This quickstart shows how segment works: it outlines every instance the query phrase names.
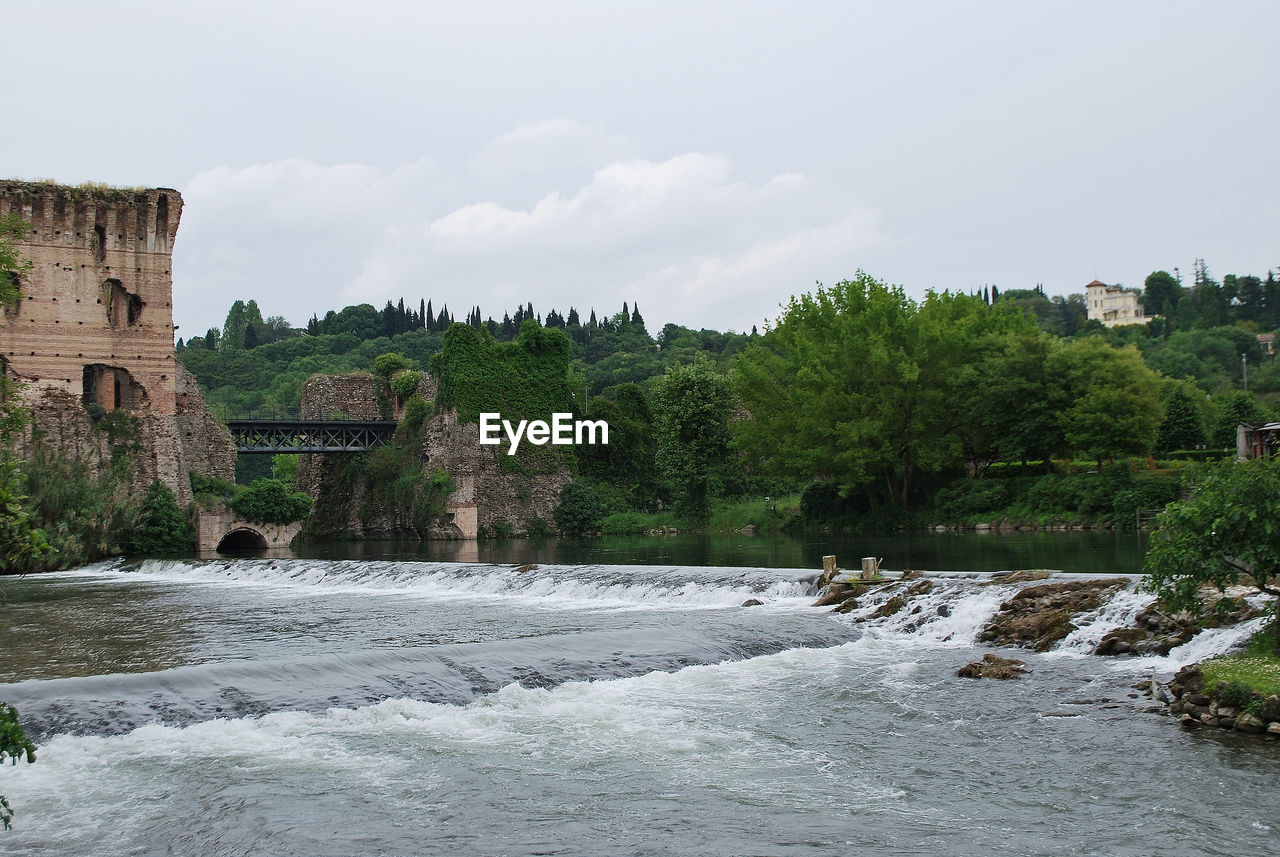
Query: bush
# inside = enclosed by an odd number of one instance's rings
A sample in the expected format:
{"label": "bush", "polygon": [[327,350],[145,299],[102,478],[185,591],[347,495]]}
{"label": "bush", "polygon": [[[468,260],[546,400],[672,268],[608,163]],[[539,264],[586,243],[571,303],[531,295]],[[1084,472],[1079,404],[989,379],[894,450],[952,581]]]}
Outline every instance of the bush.
{"label": "bush", "polygon": [[598,529],[608,510],[593,486],[582,480],[575,480],[564,487],[553,515],[557,527],[565,534],[576,535]]}
{"label": "bush", "polygon": [[555,534],[550,524],[544,519],[538,517],[530,520],[525,524],[526,535],[530,538],[546,538]]}
{"label": "bush", "polygon": [[392,377],[390,383],[391,390],[399,400],[403,401],[414,395],[417,391],[422,377],[422,373],[410,370],[404,370]]}
{"label": "bush", "polygon": [[[34,763],[36,759],[35,746],[27,737],[18,720],[18,712],[14,706],[0,702],[0,765],[9,760],[14,764],[25,758],[28,763]],[[6,830],[10,829],[14,811],[4,796],[0,794],[0,825]]]}
{"label": "bush", "polygon": [[243,489],[229,504],[233,511],[246,520],[256,523],[288,524],[306,517],[312,505],[312,499],[305,493],[291,491],[282,481],[271,479],[259,479]]}
{"label": "bush", "polygon": [[936,510],[950,521],[1004,510],[1013,496],[1009,486],[1005,480],[974,479],[967,478],[953,483],[937,493],[935,503]]}
{"label": "bush", "polygon": [[206,476],[193,470],[189,472],[189,479],[193,493],[197,495],[211,495],[220,498],[222,502],[227,502],[233,498],[240,488],[232,482],[213,477]]}
{"label": "bush", "polygon": [[1245,711],[1257,715],[1261,710],[1263,701],[1261,697],[1255,693],[1251,687],[1239,680],[1229,680],[1218,687],[1216,697],[1220,705],[1227,705],[1241,711]]}
{"label": "bush", "polygon": [[189,554],[195,547],[195,532],[190,522],[178,506],[173,492],[157,479],[152,481],[140,507],[135,527],[125,545],[127,553],[150,556]]}
{"label": "bush", "polygon": [[431,405],[415,392],[406,402],[401,419],[401,423],[414,431],[418,430],[431,414]]}
{"label": "bush", "polygon": [[375,373],[385,379],[389,379],[397,372],[408,368],[410,364],[407,358],[397,353],[385,353],[376,357],[373,364]]}
{"label": "bush", "polygon": [[1179,480],[1175,477],[1153,477],[1135,480],[1132,486],[1121,490],[1116,493],[1113,500],[1113,507],[1116,521],[1126,525],[1135,521],[1137,511],[1142,510],[1156,510],[1161,509],[1178,498]]}

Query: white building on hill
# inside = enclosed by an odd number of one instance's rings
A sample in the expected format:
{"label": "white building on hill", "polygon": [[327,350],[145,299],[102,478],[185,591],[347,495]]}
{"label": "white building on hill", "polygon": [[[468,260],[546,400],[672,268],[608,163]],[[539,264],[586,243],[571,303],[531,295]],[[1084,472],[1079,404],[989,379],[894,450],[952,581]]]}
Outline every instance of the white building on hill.
{"label": "white building on hill", "polygon": [[1141,290],[1127,289],[1121,286],[1110,286],[1096,280],[1086,285],[1087,319],[1098,320],[1108,327],[1129,324],[1143,324],[1148,320],[1140,303]]}

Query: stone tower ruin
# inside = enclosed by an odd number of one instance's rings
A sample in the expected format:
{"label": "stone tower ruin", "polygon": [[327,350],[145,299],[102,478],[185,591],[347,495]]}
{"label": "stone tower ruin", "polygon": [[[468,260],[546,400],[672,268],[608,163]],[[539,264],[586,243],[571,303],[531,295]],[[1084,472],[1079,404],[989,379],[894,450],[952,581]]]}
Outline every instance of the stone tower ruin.
{"label": "stone tower ruin", "polygon": [[230,479],[234,468],[234,448],[224,426],[210,416],[193,378],[178,363],[174,347],[171,254],[183,206],[179,192],[167,188],[118,189],[95,186],[70,187],[38,182],[0,181],[0,215],[16,214],[29,224],[29,233],[16,247],[33,264],[22,280],[22,300],[0,312],[0,351],[6,372],[22,383],[42,439],[69,455],[92,459],[103,454],[90,431],[92,419],[121,408],[138,419],[141,449],[138,480],[162,479],[184,504],[191,498],[187,469]]}

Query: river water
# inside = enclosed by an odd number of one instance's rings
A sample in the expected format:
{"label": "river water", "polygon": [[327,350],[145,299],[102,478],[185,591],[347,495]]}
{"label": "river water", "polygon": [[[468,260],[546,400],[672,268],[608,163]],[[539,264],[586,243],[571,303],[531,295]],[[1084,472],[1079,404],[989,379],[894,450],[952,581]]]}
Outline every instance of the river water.
{"label": "river water", "polygon": [[[1120,660],[1085,654],[1102,634],[1139,610],[1149,596],[1124,591],[1048,654],[1021,653],[1032,673],[1010,683],[956,678],[957,668],[991,650],[973,642],[981,625],[1017,587],[941,573],[915,612],[865,622],[812,607],[814,568],[584,562],[520,566],[387,557],[358,559],[265,557],[106,563],[63,573],[4,580],[0,699],[16,704],[39,747],[38,763],[0,770],[0,790],[16,808],[15,830],[0,834],[4,854],[539,855],[932,855],[1258,855],[1275,853],[1280,745],[1223,734],[1183,733],[1132,686],[1144,678],[1229,646],[1249,629],[1213,632],[1165,658]],[[1123,555],[1105,554],[1100,571],[1125,571]],[[940,558],[934,572],[966,571],[963,561]]]}

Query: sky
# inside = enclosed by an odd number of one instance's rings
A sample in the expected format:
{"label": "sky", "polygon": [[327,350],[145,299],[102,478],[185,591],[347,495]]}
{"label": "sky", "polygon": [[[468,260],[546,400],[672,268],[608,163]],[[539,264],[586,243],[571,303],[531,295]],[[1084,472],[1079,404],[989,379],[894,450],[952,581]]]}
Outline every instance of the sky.
{"label": "sky", "polygon": [[928,291],[1043,287],[1049,295],[1079,292],[1092,279],[1138,287],[1153,269],[1190,271],[1198,257],[1215,277],[1280,269],[1280,53],[1280,4],[1267,0],[1029,3],[1018,0],[854,2],[365,2],[47,2],[15,4],[3,13],[7,78],[0,177],[177,188],[185,203],[174,253],[174,317],[184,337],[221,325],[233,300],[255,298],[265,316],[281,315],[295,325],[348,304],[427,299],[462,318],[473,304],[497,317],[521,304],[610,314],[636,303],[652,331],[667,323],[743,331],[777,317],[790,297],[865,271],[920,298]]}

